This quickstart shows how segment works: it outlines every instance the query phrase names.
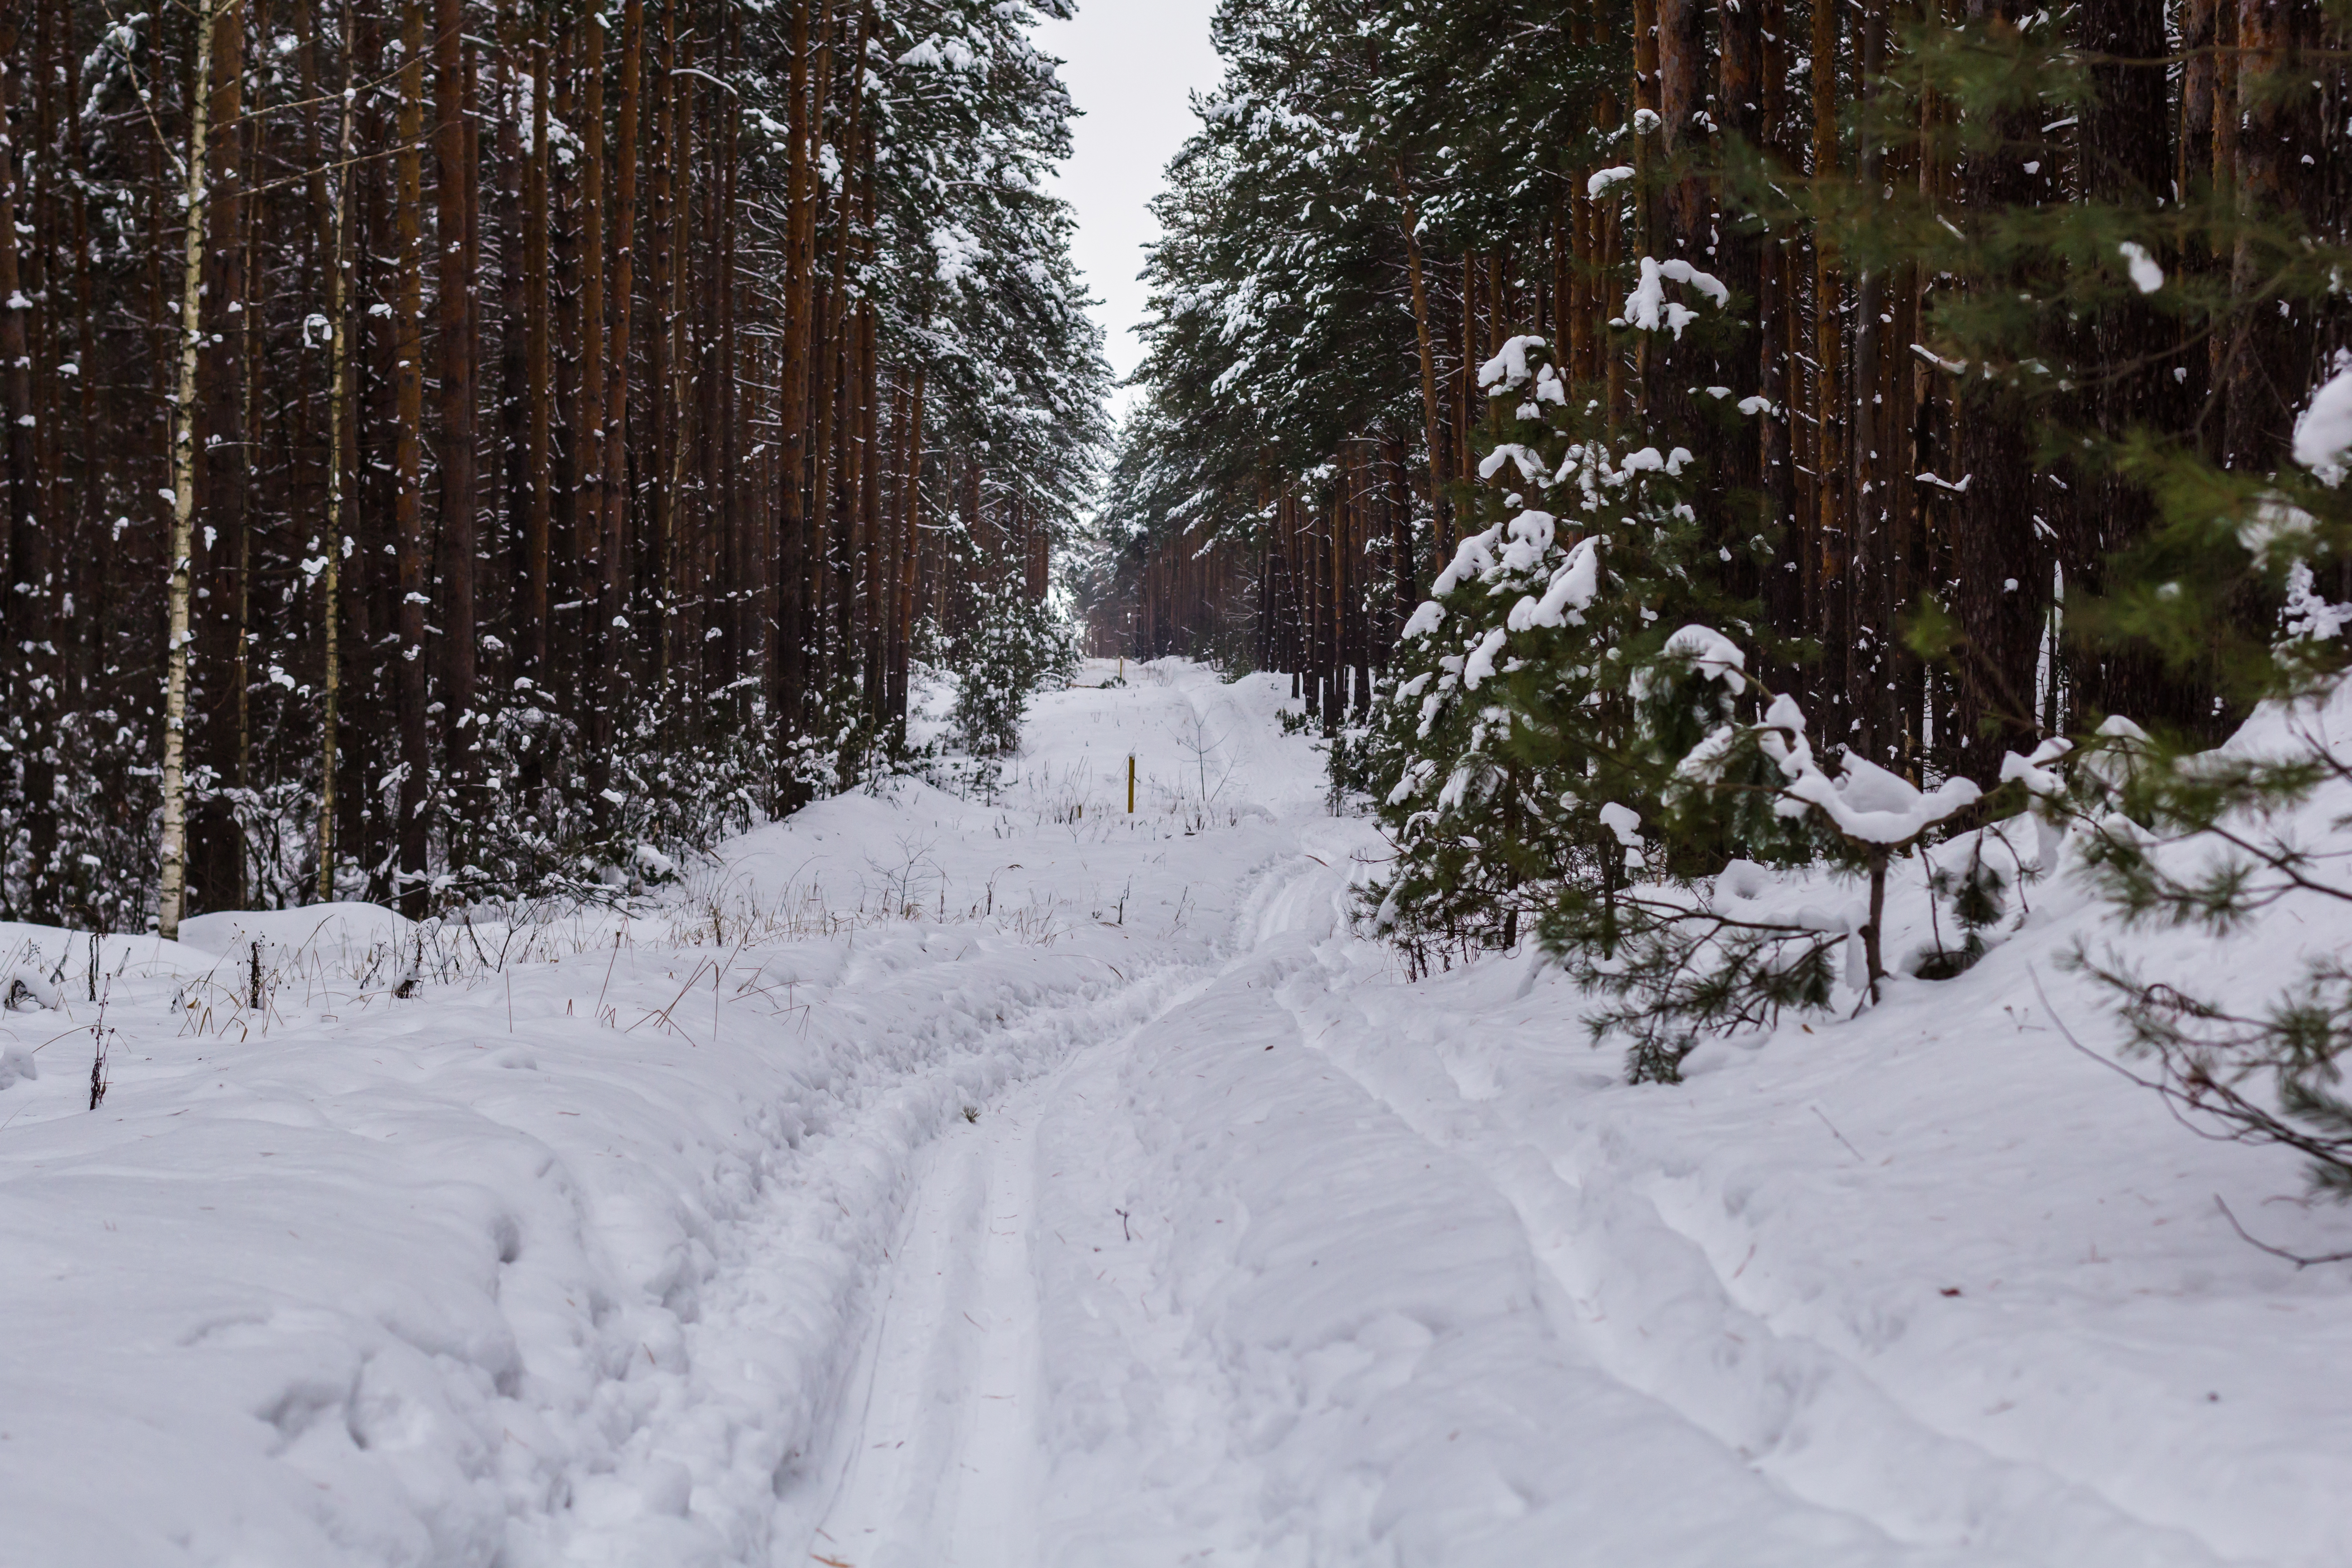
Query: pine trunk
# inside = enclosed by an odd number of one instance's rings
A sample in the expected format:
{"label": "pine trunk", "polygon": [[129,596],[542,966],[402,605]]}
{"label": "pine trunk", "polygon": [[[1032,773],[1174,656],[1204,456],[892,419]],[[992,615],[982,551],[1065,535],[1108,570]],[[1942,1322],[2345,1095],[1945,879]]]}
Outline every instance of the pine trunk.
{"label": "pine trunk", "polygon": [[[610,216],[611,267],[608,323],[610,371],[606,384],[602,473],[603,536],[598,620],[606,652],[600,664],[602,737],[607,748],[616,742],[635,641],[629,622],[632,557],[628,447],[631,352],[635,298],[635,228],[641,100],[644,0],[623,0],[621,77],[614,152],[614,195]],[[600,822],[609,820],[612,803],[602,787],[596,795]]]}
{"label": "pine trunk", "polygon": [[241,603],[247,525],[247,230],[243,180],[243,89],[245,14],[242,0],[229,0],[212,28],[209,110],[211,180],[205,291],[205,363],[198,438],[200,507],[206,521],[196,536],[195,667],[190,694],[195,760],[205,783],[190,802],[190,897],[195,910],[236,909],[245,904],[243,842],[230,790],[244,780]]}
{"label": "pine trunk", "polygon": [[431,905],[429,791],[431,784],[426,633],[427,556],[422,510],[423,385],[422,142],[425,126],[425,17],[423,0],[410,0],[404,12],[403,63],[398,75],[400,142],[394,163],[395,298],[393,302],[394,427],[393,440],[394,548],[399,597],[394,617],[400,781],[397,792],[397,899],[402,913],[422,919]]}
{"label": "pine trunk", "polygon": [[320,589],[322,641],[320,793],[316,899],[324,903],[335,899],[337,779],[342,675],[340,618],[341,563],[347,547],[344,534],[345,448],[352,421],[350,403],[348,255],[349,195],[353,153],[352,75],[347,57],[337,169],[331,184],[332,209],[327,276],[330,342],[329,433],[325,467],[327,503]]}
{"label": "pine trunk", "polygon": [[[803,728],[809,671],[810,556],[807,502],[810,452],[808,395],[813,279],[812,144],[820,129],[814,123],[810,58],[814,0],[792,0],[790,64],[787,77],[788,142],[784,294],[779,414],[780,476],[776,569],[779,587],[770,703],[770,721],[781,762]],[[784,783],[782,805],[799,805],[795,784]]]}
{"label": "pine trunk", "polygon": [[436,312],[440,407],[438,440],[440,551],[445,571],[441,605],[443,647],[442,726],[452,823],[463,825],[468,815],[478,739],[473,728],[477,669],[476,592],[476,360],[471,306],[473,275],[467,237],[474,169],[467,154],[462,0],[435,0],[433,68],[436,269]]}
{"label": "pine trunk", "polygon": [[[2048,601],[2048,574],[2034,531],[2034,469],[2025,413],[2000,377],[1963,377],[1956,398],[1957,460],[1966,492],[1949,498],[1958,619],[1964,637],[1956,716],[1960,729],[1949,752],[1957,770],[1990,784],[2004,751],[2027,751],[2038,728],[2036,667]],[[2030,109],[2009,110],[1992,127],[2000,143],[1969,158],[1959,177],[1959,205],[1979,223],[2036,204],[2048,173],[2047,160],[2036,158],[2037,117]],[[2020,0],[1970,0],[1971,20],[2014,26],[2020,16]],[[2013,268],[1978,279],[1970,287],[1986,291],[2016,291],[2027,281]],[[2042,174],[2027,174],[2028,163],[2041,164]]]}

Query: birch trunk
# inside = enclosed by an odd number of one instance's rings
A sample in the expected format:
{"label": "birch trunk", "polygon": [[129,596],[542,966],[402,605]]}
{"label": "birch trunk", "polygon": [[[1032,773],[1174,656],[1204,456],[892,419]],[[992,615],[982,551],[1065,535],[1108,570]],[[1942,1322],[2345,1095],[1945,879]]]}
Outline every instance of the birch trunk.
{"label": "birch trunk", "polygon": [[202,309],[207,190],[206,165],[213,36],[219,11],[216,0],[197,0],[196,37],[184,181],[185,225],[183,255],[180,343],[172,401],[173,517],[167,599],[167,673],[162,773],[162,824],[158,930],[163,940],[176,940],[185,898],[186,805],[184,759],[194,500],[194,419],[198,360],[203,340]]}

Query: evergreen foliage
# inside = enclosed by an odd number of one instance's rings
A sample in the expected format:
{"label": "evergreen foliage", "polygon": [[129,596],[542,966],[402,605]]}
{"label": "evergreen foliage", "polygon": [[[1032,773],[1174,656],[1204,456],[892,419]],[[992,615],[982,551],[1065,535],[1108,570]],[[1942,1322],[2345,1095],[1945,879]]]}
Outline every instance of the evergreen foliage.
{"label": "evergreen foliage", "polygon": [[1050,605],[1016,594],[998,594],[986,598],[954,664],[960,679],[953,719],[965,748],[977,757],[990,757],[1014,751],[1020,743],[1020,722],[1032,696],[1051,681],[1066,680],[1075,673],[1079,656],[1072,628]]}
{"label": "evergreen foliage", "polygon": [[1676,700],[1714,686],[1706,675],[1661,675],[1673,634],[1688,621],[1726,608],[1680,481],[1691,454],[1615,443],[1563,382],[1546,344],[1521,337],[1486,366],[1495,432],[1478,485],[1459,493],[1464,538],[1402,631],[1388,679],[1368,721],[1334,748],[1341,780],[1375,799],[1398,851],[1377,919],[1425,963],[1433,952],[1513,945],[1522,926],[1582,888],[1599,889],[1604,905],[1624,878],[1629,819],[1655,823],[1673,762],[1696,740]]}

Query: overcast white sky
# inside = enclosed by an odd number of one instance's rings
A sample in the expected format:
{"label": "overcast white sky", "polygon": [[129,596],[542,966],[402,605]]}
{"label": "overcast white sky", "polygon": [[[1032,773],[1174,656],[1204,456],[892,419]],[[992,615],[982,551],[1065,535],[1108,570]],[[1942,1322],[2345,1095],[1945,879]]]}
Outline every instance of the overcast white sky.
{"label": "overcast white sky", "polygon": [[[1075,257],[1099,304],[1096,313],[1108,331],[1107,354],[1113,371],[1123,377],[1134,369],[1142,349],[1131,330],[1143,313],[1145,290],[1135,277],[1142,263],[1141,247],[1159,232],[1145,205],[1161,187],[1160,171],[1194,126],[1187,95],[1213,87],[1223,73],[1208,36],[1214,0],[1081,0],[1076,21],[1041,23],[1036,35],[1042,47],[1066,61],[1061,73],[1083,115],[1074,123],[1075,154],[1054,184],[1074,205],[1079,223]],[[1120,394],[1113,405],[1123,412],[1129,398]]]}

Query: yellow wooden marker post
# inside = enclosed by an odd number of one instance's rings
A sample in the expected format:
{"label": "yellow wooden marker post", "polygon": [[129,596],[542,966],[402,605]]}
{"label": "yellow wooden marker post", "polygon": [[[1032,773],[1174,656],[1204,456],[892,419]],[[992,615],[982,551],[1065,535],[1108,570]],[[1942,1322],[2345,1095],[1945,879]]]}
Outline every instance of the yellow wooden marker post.
{"label": "yellow wooden marker post", "polygon": [[1127,812],[1131,815],[1135,808],[1136,766],[1134,754],[1130,753],[1127,761]]}

